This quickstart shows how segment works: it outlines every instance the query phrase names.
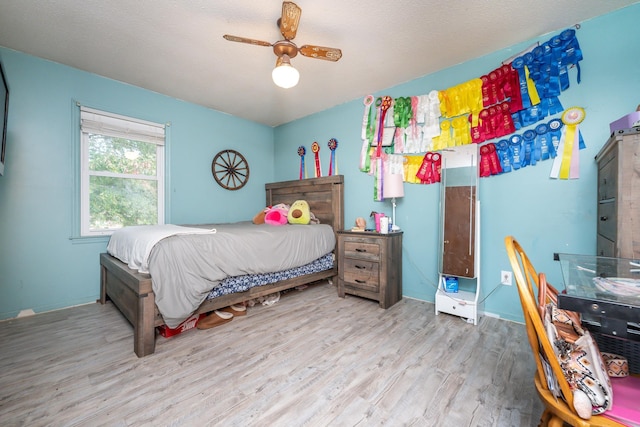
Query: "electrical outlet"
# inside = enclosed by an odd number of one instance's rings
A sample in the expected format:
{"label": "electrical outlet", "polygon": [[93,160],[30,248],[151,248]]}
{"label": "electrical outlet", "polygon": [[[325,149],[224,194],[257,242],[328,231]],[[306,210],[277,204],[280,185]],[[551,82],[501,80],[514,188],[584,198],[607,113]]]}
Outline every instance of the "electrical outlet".
{"label": "electrical outlet", "polygon": [[505,270],[501,271],[501,282],[499,282],[503,285],[511,286],[512,284],[512,272],[510,271],[503,271]]}

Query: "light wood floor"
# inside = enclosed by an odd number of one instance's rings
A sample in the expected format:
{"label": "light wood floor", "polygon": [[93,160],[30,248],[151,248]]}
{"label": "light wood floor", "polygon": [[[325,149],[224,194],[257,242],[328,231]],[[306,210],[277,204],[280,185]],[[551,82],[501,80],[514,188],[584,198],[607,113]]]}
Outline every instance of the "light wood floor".
{"label": "light wood floor", "polygon": [[477,327],[466,323],[462,319],[444,314],[435,316],[433,304],[407,299],[384,311],[375,302],[351,296],[340,300],[333,285],[324,283],[284,295],[276,305],[250,307],[248,315],[211,330],[192,330],[170,339],[159,338],[155,354],[138,360],[133,351],[132,329],[114,305],[92,304],[0,323],[0,426],[85,426],[104,425],[127,426],[151,425],[190,426],[218,425],[231,426],[536,426],[542,409],[533,387],[534,366],[523,325],[482,316]]}

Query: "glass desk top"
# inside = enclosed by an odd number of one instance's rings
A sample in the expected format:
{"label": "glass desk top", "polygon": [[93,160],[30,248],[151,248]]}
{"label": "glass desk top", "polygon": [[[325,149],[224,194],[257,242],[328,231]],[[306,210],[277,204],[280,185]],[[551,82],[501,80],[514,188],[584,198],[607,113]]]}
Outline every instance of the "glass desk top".
{"label": "glass desk top", "polygon": [[559,295],[558,304],[560,308],[580,312],[583,316],[583,320],[593,321],[601,326],[603,333],[626,337],[628,332],[635,336],[634,331],[640,322],[640,261],[630,259],[568,254],[558,254],[564,282],[564,292]]}

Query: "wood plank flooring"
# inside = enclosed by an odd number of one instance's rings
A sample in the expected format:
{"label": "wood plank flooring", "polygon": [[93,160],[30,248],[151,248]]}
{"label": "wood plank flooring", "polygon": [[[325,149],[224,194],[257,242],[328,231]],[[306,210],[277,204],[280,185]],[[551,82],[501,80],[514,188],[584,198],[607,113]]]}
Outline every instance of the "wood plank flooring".
{"label": "wood plank flooring", "polygon": [[375,302],[352,296],[338,299],[335,287],[327,282],[289,293],[273,306],[253,306],[244,317],[210,330],[192,330],[168,339],[159,337],[155,354],[139,359],[133,352],[132,328],[114,305],[91,304],[0,323],[0,425],[5,426],[215,426],[536,426],[543,409],[533,387],[534,364],[523,325],[482,316],[477,327],[444,313],[435,317],[433,304],[406,298],[385,311]]}

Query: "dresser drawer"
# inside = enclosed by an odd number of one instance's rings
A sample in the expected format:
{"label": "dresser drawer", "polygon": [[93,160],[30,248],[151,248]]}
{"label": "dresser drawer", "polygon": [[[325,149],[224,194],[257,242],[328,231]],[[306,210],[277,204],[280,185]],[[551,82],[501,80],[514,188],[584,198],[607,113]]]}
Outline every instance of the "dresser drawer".
{"label": "dresser drawer", "polygon": [[609,157],[603,160],[606,162],[600,167],[598,173],[598,201],[613,199],[617,196],[618,186],[618,167],[617,156],[615,157]]}
{"label": "dresser drawer", "polygon": [[609,202],[602,202],[598,203],[598,215],[597,232],[604,237],[615,242],[617,239],[617,221],[616,204],[614,200]]}
{"label": "dresser drawer", "polygon": [[610,257],[616,257],[615,248],[615,243],[599,234],[597,236],[597,256]]}
{"label": "dresser drawer", "polygon": [[375,242],[359,241],[352,241],[348,240],[344,242],[344,254],[345,258],[354,258],[375,261],[379,261],[380,257],[380,248],[379,244]]}

